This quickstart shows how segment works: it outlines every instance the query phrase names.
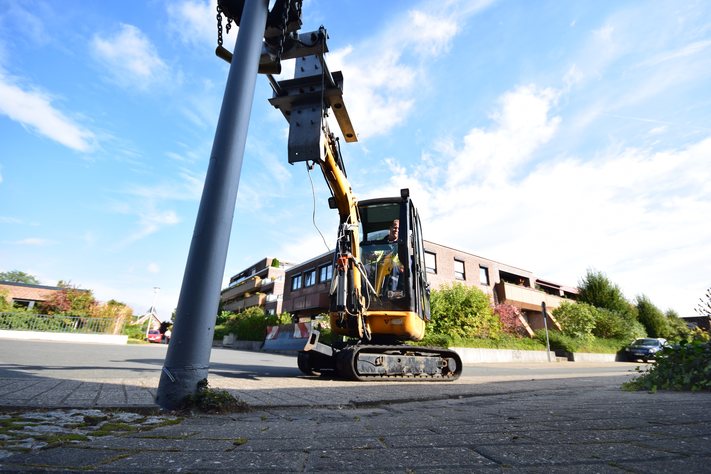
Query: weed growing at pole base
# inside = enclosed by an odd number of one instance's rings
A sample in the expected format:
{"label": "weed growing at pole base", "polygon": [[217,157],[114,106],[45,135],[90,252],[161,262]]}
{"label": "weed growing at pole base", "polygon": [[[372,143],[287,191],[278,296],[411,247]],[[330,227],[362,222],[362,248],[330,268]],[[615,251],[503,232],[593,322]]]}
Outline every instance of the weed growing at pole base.
{"label": "weed growing at pole base", "polygon": [[198,382],[198,389],[196,394],[189,396],[185,409],[194,412],[196,411],[208,413],[222,413],[240,411],[245,411],[247,406],[246,402],[239,400],[228,392],[224,390],[213,389],[209,388],[209,384],[206,378]]}
{"label": "weed growing at pole base", "polygon": [[622,385],[622,390],[648,390],[655,392],[660,389],[681,390],[711,390],[711,344],[695,341],[690,343],[682,342],[679,346],[664,348],[652,366],[646,370],[637,367],[637,371],[640,375]]}

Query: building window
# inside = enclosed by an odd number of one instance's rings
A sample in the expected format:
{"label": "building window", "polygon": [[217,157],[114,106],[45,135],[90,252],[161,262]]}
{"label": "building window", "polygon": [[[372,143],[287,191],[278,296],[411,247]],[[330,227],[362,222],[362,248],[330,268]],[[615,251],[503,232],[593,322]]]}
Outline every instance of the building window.
{"label": "building window", "polygon": [[488,267],[481,265],[480,266],[480,284],[482,285],[489,286],[490,284],[489,278]]}
{"label": "building window", "polygon": [[268,309],[266,312],[267,315],[274,315],[275,313],[275,309]]}
{"label": "building window", "polygon": [[454,270],[455,278],[459,280],[465,280],[465,268],[464,261],[459,259],[455,258],[454,263]]}
{"label": "building window", "polygon": [[302,286],[302,275],[300,274],[292,277],[292,282],[291,289],[292,291],[300,289]]}
{"label": "building window", "polygon": [[316,271],[317,270],[313,269],[312,270],[306,271],[304,274],[303,281],[304,287],[307,287],[315,285]]}
{"label": "building window", "polygon": [[436,258],[436,254],[434,252],[426,251],[424,253],[425,259],[425,263],[426,271],[430,273],[437,274]]}
{"label": "building window", "polygon": [[332,264],[328,264],[319,268],[319,282],[323,282],[331,280],[332,276]]}

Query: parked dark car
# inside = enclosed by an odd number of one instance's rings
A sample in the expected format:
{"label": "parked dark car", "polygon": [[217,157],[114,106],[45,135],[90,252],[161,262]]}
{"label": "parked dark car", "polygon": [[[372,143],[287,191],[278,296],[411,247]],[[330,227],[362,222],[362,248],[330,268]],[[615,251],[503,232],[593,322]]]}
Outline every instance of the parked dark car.
{"label": "parked dark car", "polygon": [[638,338],[626,347],[626,353],[630,361],[636,361],[641,360],[646,363],[650,359],[656,359],[656,353],[669,345],[665,339],[661,338]]}

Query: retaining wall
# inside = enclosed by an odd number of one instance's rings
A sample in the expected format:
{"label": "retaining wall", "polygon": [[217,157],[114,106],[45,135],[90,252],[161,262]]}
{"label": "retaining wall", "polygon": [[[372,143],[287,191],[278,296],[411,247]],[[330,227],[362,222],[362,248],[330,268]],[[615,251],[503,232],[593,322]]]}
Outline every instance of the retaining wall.
{"label": "retaining wall", "polygon": [[127,344],[128,335],[85,334],[79,333],[62,333],[31,331],[0,330],[0,338],[23,340],[40,340],[49,341],[93,343],[112,344],[123,345]]}

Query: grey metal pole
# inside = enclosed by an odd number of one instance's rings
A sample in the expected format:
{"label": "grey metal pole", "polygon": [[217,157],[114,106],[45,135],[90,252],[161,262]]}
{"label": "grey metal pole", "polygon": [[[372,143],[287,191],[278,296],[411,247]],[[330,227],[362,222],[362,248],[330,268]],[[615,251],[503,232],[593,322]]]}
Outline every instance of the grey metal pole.
{"label": "grey metal pole", "polygon": [[188,396],[196,393],[198,382],[207,378],[213,336],[241,169],[268,10],[268,0],[247,0],[244,5],[233,57],[227,81],[202,196],[199,208],[181,289],[172,333],[157,392],[156,403],[165,409],[183,408]]}
{"label": "grey metal pole", "polygon": [[542,310],[544,322],[545,332],[546,334],[547,352],[549,362],[552,362],[549,340],[547,325],[547,314],[545,301],[541,303],[542,306]]}

